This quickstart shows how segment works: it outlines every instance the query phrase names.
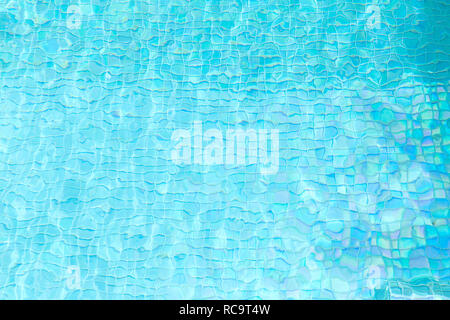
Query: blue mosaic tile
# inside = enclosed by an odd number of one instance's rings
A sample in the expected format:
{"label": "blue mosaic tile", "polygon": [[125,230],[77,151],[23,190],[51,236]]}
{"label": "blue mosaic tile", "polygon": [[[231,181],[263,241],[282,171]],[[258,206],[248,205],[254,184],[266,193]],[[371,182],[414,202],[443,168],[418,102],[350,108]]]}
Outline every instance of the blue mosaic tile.
{"label": "blue mosaic tile", "polygon": [[450,299],[449,201],[450,185],[450,7],[445,0],[413,1],[276,0],[256,1],[228,0],[141,0],[129,1],[79,0],[0,0],[0,257],[0,299]]}

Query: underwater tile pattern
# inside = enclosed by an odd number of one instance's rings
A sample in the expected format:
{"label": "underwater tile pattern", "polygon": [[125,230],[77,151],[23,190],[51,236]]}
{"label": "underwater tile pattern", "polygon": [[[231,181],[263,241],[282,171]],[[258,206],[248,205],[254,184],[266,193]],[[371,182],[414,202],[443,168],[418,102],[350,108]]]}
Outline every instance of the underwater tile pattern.
{"label": "underwater tile pattern", "polygon": [[[0,299],[377,299],[450,299],[449,197],[450,191],[450,69],[450,6],[447,0],[393,0],[387,1],[349,0],[189,0],[0,0]],[[279,168],[277,173],[263,176],[253,164],[229,168],[223,165],[174,164],[170,156],[174,143],[170,138],[175,129],[190,129],[195,121],[201,121],[204,128],[263,128],[279,130]]]}

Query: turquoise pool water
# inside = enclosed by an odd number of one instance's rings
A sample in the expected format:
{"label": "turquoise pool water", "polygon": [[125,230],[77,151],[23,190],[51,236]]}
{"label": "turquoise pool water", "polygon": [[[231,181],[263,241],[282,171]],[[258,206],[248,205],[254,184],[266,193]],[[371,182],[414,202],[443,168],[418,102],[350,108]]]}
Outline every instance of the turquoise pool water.
{"label": "turquoise pool water", "polygon": [[[269,0],[262,1],[148,0],[122,1],[0,0],[0,299],[215,299],[406,299],[415,298],[446,299],[450,297],[449,203],[450,183],[450,118],[449,97],[450,7],[446,0],[415,1]],[[277,169],[268,174],[261,171],[259,162],[231,166],[205,163],[206,131],[224,133],[229,129],[278,131],[279,143]],[[203,142],[191,144],[192,158],[203,147],[203,161],[176,163],[171,155],[176,146],[174,131],[188,130],[196,140],[195,123],[202,123]]]}

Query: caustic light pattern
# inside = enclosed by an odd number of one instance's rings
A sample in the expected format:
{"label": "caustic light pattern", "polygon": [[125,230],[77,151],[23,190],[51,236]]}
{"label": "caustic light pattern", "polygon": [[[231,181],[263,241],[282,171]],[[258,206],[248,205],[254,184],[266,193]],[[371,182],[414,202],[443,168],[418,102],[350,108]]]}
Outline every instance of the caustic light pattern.
{"label": "caustic light pattern", "polygon": [[[450,187],[450,70],[450,6],[447,0],[347,0],[220,0],[79,0],[0,0],[0,299],[208,299],[217,298],[240,299],[450,299],[449,199]],[[241,130],[244,145],[253,143],[250,132],[273,133],[275,138],[236,155],[239,162],[223,160],[237,149],[226,147],[226,132]],[[173,132],[189,133],[183,162],[172,160],[180,142]],[[264,151],[277,163],[270,172],[262,171],[258,153]],[[196,135],[195,124],[200,123],[203,131]],[[205,164],[206,155],[215,161]]]}

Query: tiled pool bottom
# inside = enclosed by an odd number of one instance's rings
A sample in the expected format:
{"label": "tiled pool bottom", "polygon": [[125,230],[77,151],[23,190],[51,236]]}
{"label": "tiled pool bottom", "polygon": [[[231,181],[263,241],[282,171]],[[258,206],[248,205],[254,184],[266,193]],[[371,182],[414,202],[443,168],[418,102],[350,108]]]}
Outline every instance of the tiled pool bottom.
{"label": "tiled pool bottom", "polygon": [[[0,299],[215,299],[374,299],[450,299],[449,198],[450,177],[449,36],[450,13],[447,1],[390,1],[386,2],[314,1],[98,1],[0,1],[0,293]],[[175,163],[171,156],[175,146],[172,134],[181,128],[192,132],[195,122],[202,122],[204,135],[208,129],[279,130],[279,163],[276,173],[262,174],[258,163],[236,166]]]}

